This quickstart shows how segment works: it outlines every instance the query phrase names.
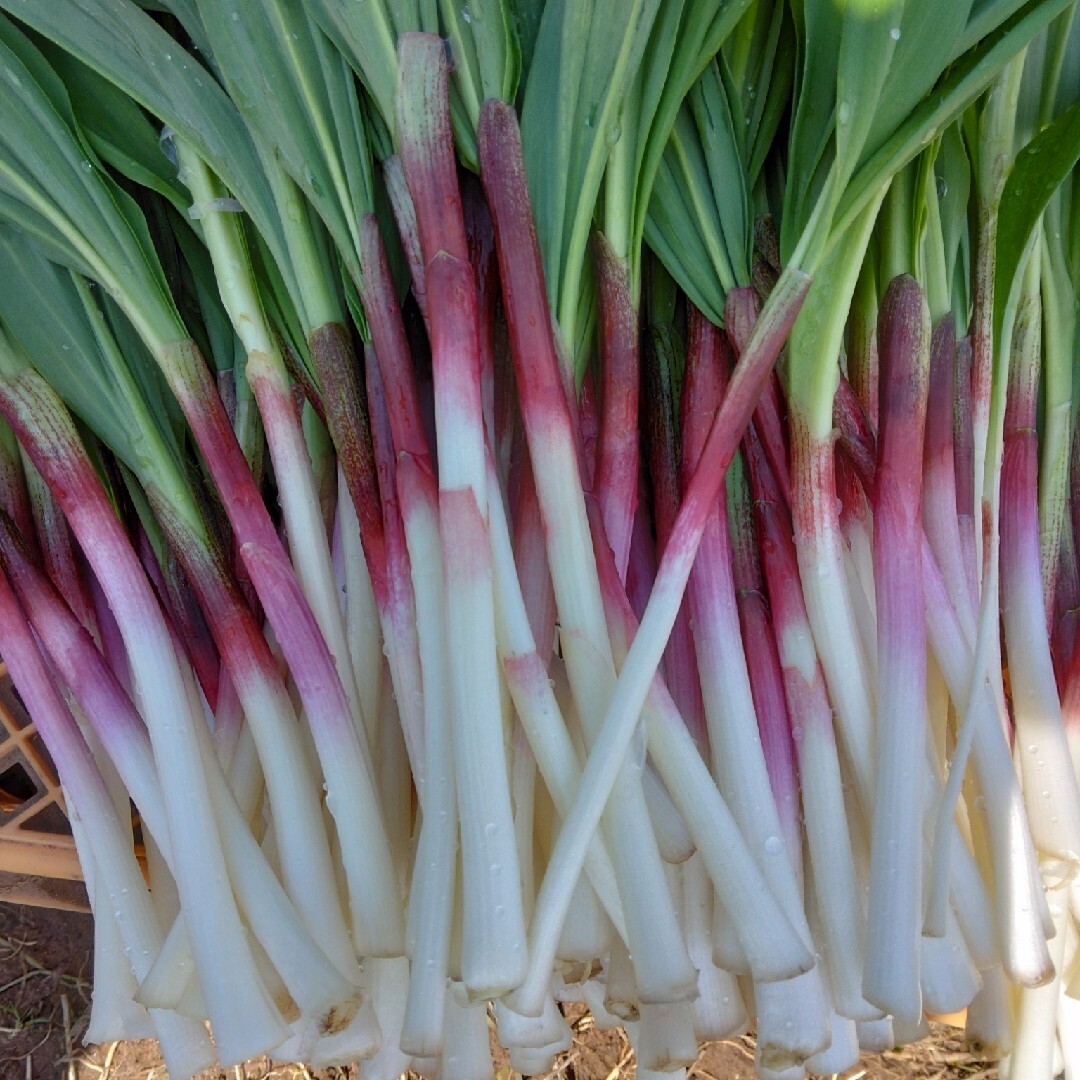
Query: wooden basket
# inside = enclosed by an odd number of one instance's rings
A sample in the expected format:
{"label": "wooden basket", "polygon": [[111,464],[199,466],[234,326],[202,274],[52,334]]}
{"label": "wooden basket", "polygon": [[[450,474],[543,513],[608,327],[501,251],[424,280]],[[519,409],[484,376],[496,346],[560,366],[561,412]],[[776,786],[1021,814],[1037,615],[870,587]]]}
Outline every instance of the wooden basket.
{"label": "wooden basket", "polygon": [[7,674],[6,666],[0,661],[0,901],[71,910],[89,911],[89,904],[59,782],[51,760]]}

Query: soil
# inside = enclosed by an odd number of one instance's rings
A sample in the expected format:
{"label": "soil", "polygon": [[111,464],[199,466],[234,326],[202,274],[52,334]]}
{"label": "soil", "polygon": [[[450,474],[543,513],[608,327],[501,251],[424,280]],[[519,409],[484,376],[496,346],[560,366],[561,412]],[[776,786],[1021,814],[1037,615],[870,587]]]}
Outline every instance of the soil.
{"label": "soil", "polygon": [[[82,1046],[90,1005],[93,933],[89,915],[0,903],[0,1080],[168,1080],[154,1042],[127,1042],[87,1048]],[[966,1051],[961,1030],[934,1024],[932,1038],[894,1052],[865,1057],[859,1067],[844,1074],[845,1080],[998,1080],[993,1065]],[[597,1029],[587,1013],[570,1006],[567,1013],[575,1032],[574,1047],[560,1058],[548,1080],[629,1080],[636,1075],[632,1052],[623,1032]],[[706,1044],[686,1080],[753,1080],[753,1039],[748,1035],[732,1042]],[[355,1068],[310,1071],[300,1065],[273,1065],[263,1057],[231,1070],[206,1073],[198,1080],[357,1080]],[[517,1080],[501,1053],[496,1056],[496,1080]],[[405,1080],[421,1080],[411,1073]]]}
{"label": "soil", "polygon": [[91,992],[93,930],[91,916],[82,913],[58,911],[0,903],[0,1080],[59,1080],[67,1077],[73,1055],[79,1051],[88,1016]]}

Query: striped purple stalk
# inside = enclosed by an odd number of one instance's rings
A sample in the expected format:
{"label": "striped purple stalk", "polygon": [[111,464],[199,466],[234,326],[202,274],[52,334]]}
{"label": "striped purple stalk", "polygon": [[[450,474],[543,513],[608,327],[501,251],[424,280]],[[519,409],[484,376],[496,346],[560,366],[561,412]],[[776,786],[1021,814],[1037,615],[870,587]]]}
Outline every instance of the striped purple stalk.
{"label": "striped purple stalk", "polygon": [[[329,795],[328,802],[341,838],[348,880],[355,947],[359,955],[396,955],[403,949],[404,925],[368,752],[355,727],[351,705],[332,655],[245,461],[202,357],[180,342],[174,360],[177,395],[207,464],[232,526],[244,568],[250,576],[295,682],[313,732]],[[275,431],[278,452],[293,456],[296,469],[303,469],[307,454],[290,394],[271,371],[256,372],[249,361],[249,376],[266,429]],[[279,484],[287,484],[288,465],[278,471]]]}
{"label": "striped purple stalk", "polygon": [[[754,422],[773,473],[777,480],[786,503],[790,505],[791,482],[779,376],[774,372],[765,383],[754,411]],[[727,291],[724,306],[724,327],[737,359],[746,348],[761,308],[761,303],[756,290],[752,287],[745,286]],[[731,362],[724,374],[726,379]]]}
{"label": "striped purple stalk", "polygon": [[633,522],[629,558],[625,580],[628,597],[636,616],[640,620],[644,613],[656,578],[657,568],[657,558],[649,509],[648,486],[645,477],[644,462],[639,470],[637,503]]}
{"label": "striped purple stalk", "polygon": [[975,598],[981,595],[980,582],[982,571],[978,553],[981,547],[976,535],[981,526],[981,519],[976,518],[975,493],[975,462],[972,389],[974,357],[971,337],[966,337],[957,342],[953,387],[953,449],[955,469],[957,516],[969,594]]}
{"label": "striped purple stalk", "polygon": [[[677,361],[675,350],[681,348],[673,339],[673,332],[667,327],[653,327],[643,377],[643,422],[647,463],[652,491],[652,517],[658,556],[662,557],[678,513],[682,495],[679,471],[680,446],[675,424],[679,402],[674,400],[673,369]],[[691,607],[684,597],[665,649],[662,671],[679,711],[703,753],[707,753],[706,725],[694,638],[691,629]]]}
{"label": "striped purple stalk", "polygon": [[928,400],[924,449],[922,513],[925,532],[944,580],[954,610],[961,619],[969,635],[974,638],[978,596],[970,591],[976,569],[965,565],[965,554],[958,515],[957,462],[954,452],[954,394],[957,347],[952,316],[942,319],[934,329],[931,344]]}
{"label": "striped purple stalk", "polygon": [[868,486],[859,480],[858,469],[841,444],[835,458],[836,488],[839,504],[839,525],[847,547],[844,567],[847,578],[847,588],[861,641],[867,655],[873,655],[876,647],[876,630],[875,593],[873,562],[873,524],[870,499],[864,492],[874,490],[872,472]]}
{"label": "striped purple stalk", "polygon": [[754,530],[752,498],[745,471],[741,466],[733,475],[734,485],[730,515],[731,540],[733,549],[733,573],[744,650],[765,761],[789,859],[801,882],[803,863],[801,804],[797,763],[777,643],[769,614],[757,540]]}
{"label": "striped purple stalk", "polygon": [[[769,972],[778,955],[765,945],[765,927],[771,923],[777,934],[797,933],[802,913],[794,911],[794,895],[790,888],[772,889],[772,873],[758,869],[758,862],[778,867],[777,856],[784,856],[783,846],[763,843],[761,857],[750,847],[715,780],[710,777],[680,715],[667,685],[656,675],[642,710],[657,767],[697,846],[722,903],[729,907],[753,974],[763,982],[786,980],[784,975],[775,980]],[[617,659],[624,660],[640,627],[618,580],[610,551],[601,545],[602,535],[598,512],[592,503],[590,513],[599,553],[598,564],[611,637]],[[746,899],[752,892],[770,911],[768,919],[757,913],[751,916]],[[738,884],[730,880],[731,876],[746,878]],[[737,862],[740,868],[734,875],[731,863]],[[783,878],[783,870],[776,870],[777,878]]]}
{"label": "striped purple stalk", "polygon": [[[408,356],[393,339],[401,325],[387,273],[366,274],[369,326],[378,351],[369,350],[368,393],[376,451],[387,479],[384,510],[397,518],[387,526],[388,550],[393,557],[400,547],[401,564],[391,575],[415,612],[415,642],[419,659],[418,701],[423,727],[423,781],[418,790],[422,813],[409,897],[408,938],[412,969],[399,1045],[410,1054],[429,1057],[442,1052],[449,973],[455,880],[458,860],[458,828],[451,726],[444,706],[448,692],[444,605],[443,557],[440,549],[438,495],[417,406]],[[383,380],[390,379],[395,392],[387,398]],[[372,232],[362,225],[366,243]]]}
{"label": "striped purple stalk", "polygon": [[744,440],[764,569],[800,777],[805,834],[817,909],[824,940],[816,944],[826,963],[833,1007],[844,1016],[859,1020],[875,1019],[880,1014],[863,997],[860,980],[866,937],[833,722],[833,712],[807,614],[790,520],[753,424]]}
{"label": "striped purple stalk", "polygon": [[874,495],[874,571],[877,617],[877,659],[876,792],[872,825],[868,936],[863,986],[868,999],[896,1018],[914,1024],[922,1015],[919,962],[923,906],[923,861],[922,812],[927,730],[926,697],[926,648],[921,566],[921,498],[923,443],[929,376],[930,344],[929,313],[923,293],[912,277],[900,276],[889,285],[879,311],[880,392],[878,453]]}
{"label": "striped purple stalk", "polygon": [[[506,104],[489,100],[482,111],[478,142],[482,178],[494,222],[503,293],[524,427],[534,470],[559,618],[561,648],[586,742],[591,747],[615,682],[615,671],[582,483],[581,443],[556,349],[538,245],[525,178],[516,116]],[[583,824],[576,808],[590,785],[584,777],[573,810],[566,818],[558,841],[574,852],[571,869],[549,863],[531,925],[527,1008],[519,1001],[520,1012],[540,1009],[561,931],[596,826],[603,816],[624,908],[639,991],[647,1000],[678,1000],[692,988],[692,970],[656,849],[637,769],[623,768],[626,743],[602,756],[611,772],[610,783]]]}
{"label": "striped purple stalk", "polygon": [[1054,617],[1051,635],[1051,651],[1060,694],[1064,709],[1064,697],[1070,664],[1077,639],[1077,625],[1080,618],[1080,568],[1073,538],[1071,521],[1066,520],[1062,526],[1062,548],[1059,558],[1059,566],[1053,600],[1054,608]]}
{"label": "striped purple stalk", "polygon": [[91,601],[98,630],[99,646],[112,672],[129,695],[132,691],[132,679],[121,632],[115,616],[99,583],[92,572],[88,572],[88,584]]}
{"label": "striped purple stalk", "polygon": [[383,174],[398,233],[410,272],[412,292],[425,324],[429,326],[429,318],[426,288],[424,278],[424,259],[421,251],[416,212],[405,176],[401,156],[395,154],[386,158],[383,163]]}
{"label": "striped purple stalk", "polygon": [[8,424],[0,417],[0,505],[14,522],[20,533],[30,542],[36,542],[36,534],[18,442]]}
{"label": "striped purple stalk", "polygon": [[639,448],[638,407],[640,371],[637,310],[632,298],[627,271],[602,233],[595,233],[593,243],[597,266],[600,332],[599,336],[600,392],[600,431],[597,474],[594,487],[604,522],[604,527],[622,580],[626,579],[635,509],[637,505]]}
{"label": "striped purple stalk", "polygon": [[397,473],[404,467],[406,477],[411,475],[400,449],[394,444],[381,368],[380,354],[372,347],[367,349],[366,390],[377,472],[381,491],[386,576],[383,596],[376,599],[393,690],[420,804],[424,804],[427,774],[425,702],[426,698],[420,637],[424,627],[426,611],[420,612],[412,576],[413,558],[419,559],[418,566],[426,566],[429,553],[409,551],[409,517],[414,486],[402,480]]}
{"label": "striped purple stalk", "polygon": [[1066,601],[1066,587],[1080,599],[1080,561],[1076,546],[1080,528],[1080,423],[1074,429],[1070,455],[1069,474],[1069,521],[1067,527],[1072,529],[1072,543],[1067,574],[1063,573],[1059,586],[1062,592],[1062,607],[1070,613],[1068,619],[1061,619],[1059,634],[1062,641],[1054,662],[1059,665],[1063,712],[1070,729],[1080,722],[1080,649],[1077,644],[1080,640],[1076,625],[1078,617],[1075,608],[1070,609]]}
{"label": "striped purple stalk", "polygon": [[[801,865],[801,841],[796,844],[797,858],[791,862],[788,843],[777,848],[777,838],[792,839],[780,818],[773,793],[739,620],[733,552],[726,506],[722,500],[711,512],[688,584],[688,594],[707,720],[713,773],[757,859],[781,900],[786,896],[776,885],[796,880],[790,873],[771,876],[769,868],[777,854],[788,853],[788,869]],[[711,420],[721,400],[731,359],[726,336],[695,310],[691,310],[686,368],[682,402],[682,473],[685,481],[693,475]],[[788,818],[797,826],[798,797],[796,787],[794,808],[787,802]],[[793,762],[777,763],[782,775]],[[786,785],[795,781],[793,770],[788,774]]]}
{"label": "striped purple stalk", "polygon": [[494,246],[493,228],[480,183],[473,174],[463,174],[462,205],[470,262],[476,287],[476,298],[482,410],[488,442],[494,449],[500,445],[497,435],[496,416],[496,364],[495,321],[499,295],[498,270]]}
{"label": "striped purple stalk", "polygon": [[[790,921],[809,946],[810,936],[803,907],[800,876],[801,856],[797,817],[798,797],[795,790],[795,837],[786,830],[773,795],[740,628],[727,509],[723,500],[711,511],[688,584],[688,596],[706,713],[713,774],[758,865]],[[694,473],[714,413],[721,402],[731,357],[726,335],[692,308],[682,404],[682,474],[687,481]],[[793,840],[798,853],[793,860],[788,849]]]}
{"label": "striped purple stalk", "polygon": [[[738,438],[748,421],[762,383],[785,340],[810,283],[803,273],[791,270],[779,283],[755,330],[755,334],[710,432],[700,465],[684,499],[646,615],[625,663],[614,694],[606,703],[605,720],[594,739],[571,817],[573,831],[564,829],[552,855],[534,915],[533,926],[548,918],[557,926],[581,871],[591,835],[604,813],[680,605],[706,517],[722,485],[724,472],[737,448]],[[564,444],[571,438],[566,397],[558,380],[556,356],[520,153],[520,138],[513,112],[506,106],[488,101],[482,111],[479,138],[481,172],[496,228],[504,293],[525,422],[534,460],[544,460],[548,467],[536,475],[550,538],[576,535],[569,516],[582,511],[569,503],[566,478],[579,478],[572,449]],[[571,595],[564,593],[558,578],[562,568],[553,560],[552,569],[563,627],[572,605],[583,614],[581,580],[570,581]],[[788,952],[789,939],[774,957],[778,979],[799,971],[809,958]],[[602,609],[594,600],[588,606],[590,638],[611,649]],[[595,651],[588,659],[594,665],[589,677],[595,683]],[[564,431],[561,442],[552,439],[552,431]],[[557,871],[559,883],[544,893]],[[545,498],[544,483],[554,486]]]}
{"label": "striped purple stalk", "polygon": [[156,594],[177,651],[190,665],[211,711],[216,711],[221,665],[215,645],[209,634],[206,622],[195,604],[194,610],[179,606],[176,591],[171,587],[147,532],[135,514],[131,514],[132,521],[129,527],[141,565]]}
{"label": "striped purple stalk", "polygon": [[468,251],[450,120],[449,66],[443,42],[430,34],[404,34],[399,41],[398,135],[405,175],[416,213],[429,306],[438,457],[439,527],[444,575],[445,605],[444,612],[452,730],[463,871],[462,979],[472,995],[494,997],[514,988],[524,976],[527,962],[524,917],[507,766],[495,634],[492,570],[487,518],[489,498],[500,497],[488,491],[476,288]]}
{"label": "striped purple stalk", "polygon": [[30,461],[26,459],[24,468],[34,524],[45,572],[67,599],[83,625],[90,629],[94,628],[93,611],[83,574],[83,566],[69,527],[55,499]]}
{"label": "striped purple stalk", "polygon": [[[55,494],[118,619],[138,692],[146,705],[176,859],[174,873],[188,921],[200,984],[223,1063],[242,1061],[281,1043],[287,1032],[259,977],[236,907],[212,809],[212,795],[202,760],[196,726],[204,720],[194,714],[194,685],[178,659],[157,602],[70,419],[52,390],[29,368],[0,385],[0,406],[37,468]],[[225,963],[239,985],[226,984],[213,975]]]}
{"label": "striped purple stalk", "polygon": [[[27,555],[6,518],[0,515],[0,560],[55,668],[86,716],[139,811],[144,827],[150,832],[171,870],[177,865],[150,739],[132,700],[115,679],[93,641],[62,598]],[[341,1029],[356,1013],[359,1002],[356,989],[332,964],[317,942],[320,927],[305,929],[271,868],[260,853],[240,810],[224,790],[224,778],[218,775],[214,793],[224,849],[230,865],[236,872],[232,880],[237,899],[251,929],[277,967],[295,1001],[322,1032]],[[319,872],[317,861],[307,867],[309,876]],[[348,969],[351,963],[346,957],[341,967]]]}
{"label": "striped purple stalk", "polygon": [[582,478],[586,490],[594,491],[599,460],[601,417],[595,377],[592,370],[587,370],[583,378],[579,392],[576,396],[567,388],[567,399],[576,424],[576,432],[581,462]]}
{"label": "striped purple stalk", "polygon": [[838,432],[840,448],[867,492],[873,492],[873,478],[876,468],[876,430],[847,379],[841,374],[833,404],[834,423]]}
{"label": "striped purple stalk", "polygon": [[1001,607],[1012,694],[1016,747],[1032,835],[1041,859],[1062,861],[1059,869],[1046,869],[1051,888],[1061,874],[1071,881],[1080,862],[1080,789],[1074,772],[1050,655],[1042,578],[1037,495],[1039,378],[1041,357],[1041,307],[1037,288],[1023,291],[1016,312],[1004,423],[1004,448],[1000,483]]}
{"label": "striped purple stalk", "polygon": [[1074,429],[1070,455],[1069,478],[1069,502],[1074,548],[1080,543],[1080,422]]}
{"label": "striped purple stalk", "polygon": [[[5,574],[0,571],[0,647],[12,679],[52,757],[72,807],[86,827],[80,831],[92,848],[80,854],[101,878],[105,887],[94,895],[107,894],[112,910],[95,912],[96,918],[116,918],[136,980],[146,975],[162,943],[162,931],[131,847],[129,826],[121,821],[92,755],[48,671]],[[154,1009],[150,1014],[168,1066],[173,1075],[186,1076],[213,1065],[218,1055],[200,1022]]]}
{"label": "striped purple stalk", "polygon": [[[303,913],[318,942],[332,955],[344,962],[348,933],[341,920],[340,903],[333,885],[330,846],[322,819],[321,794],[316,773],[310,768],[294,708],[277,659],[221,553],[167,501],[156,499],[151,491],[151,504],[171,547],[191,583],[221,655],[225,672],[243,710],[236,719],[244,719],[254,738],[267,788],[286,888]],[[325,722],[317,711],[309,711],[307,719],[317,742],[330,750]]]}
{"label": "striped purple stalk", "polygon": [[340,323],[327,323],[312,330],[308,338],[309,350],[319,386],[323,422],[327,425],[356,515],[360,524],[360,537],[376,601],[385,598],[387,569],[379,489],[361,369],[350,329]]}
{"label": "striped purple stalk", "polygon": [[547,556],[542,514],[531,459],[528,455],[527,450],[523,450],[515,505],[513,546],[516,566],[531,631],[540,657],[546,666],[550,664],[556,644],[557,611]]}
{"label": "striped purple stalk", "polygon": [[[985,817],[994,881],[999,949],[1006,974],[1020,986],[1038,985],[1047,977],[1050,961],[1040,917],[1041,882],[1019,782],[1006,738],[998,705],[985,682],[976,684],[973,696],[971,673],[975,643],[965,636],[947,595],[947,590],[928,543],[923,542],[922,567],[927,638],[954,702],[966,702],[964,722],[976,725],[971,749],[980,791],[994,793],[980,804]],[[949,842],[955,846],[959,842],[954,833]],[[935,898],[929,897],[932,910]]]}

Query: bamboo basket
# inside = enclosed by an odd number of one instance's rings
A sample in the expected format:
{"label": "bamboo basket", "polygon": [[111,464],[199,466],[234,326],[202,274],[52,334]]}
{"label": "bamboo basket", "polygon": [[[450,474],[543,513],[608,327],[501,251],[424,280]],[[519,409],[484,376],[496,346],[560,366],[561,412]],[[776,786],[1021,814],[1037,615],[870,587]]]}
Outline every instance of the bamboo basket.
{"label": "bamboo basket", "polygon": [[88,900],[60,786],[51,760],[8,676],[6,666],[0,660],[0,901],[69,910],[89,911]]}

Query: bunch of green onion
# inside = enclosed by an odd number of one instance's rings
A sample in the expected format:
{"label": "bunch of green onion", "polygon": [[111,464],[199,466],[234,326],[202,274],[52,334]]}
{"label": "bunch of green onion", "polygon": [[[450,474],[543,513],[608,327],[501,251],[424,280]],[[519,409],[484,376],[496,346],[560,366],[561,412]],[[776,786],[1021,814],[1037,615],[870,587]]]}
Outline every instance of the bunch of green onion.
{"label": "bunch of green onion", "polygon": [[175,1080],[259,1055],[317,1066],[359,1061],[364,1080],[491,1078],[490,1019],[515,1071],[542,1074],[571,1043],[561,1003],[585,1002],[599,1026],[626,1026],[643,1076],[681,1076],[704,1042],[755,1029],[760,1077],[831,1073],[928,1032],[926,1016],[966,1010],[967,1034],[1014,1079],[1080,1075],[1080,385],[1080,29],[1066,0],[334,0],[0,0],[0,655],[58,769],[96,920],[95,991],[89,1041],[156,1036]]}

